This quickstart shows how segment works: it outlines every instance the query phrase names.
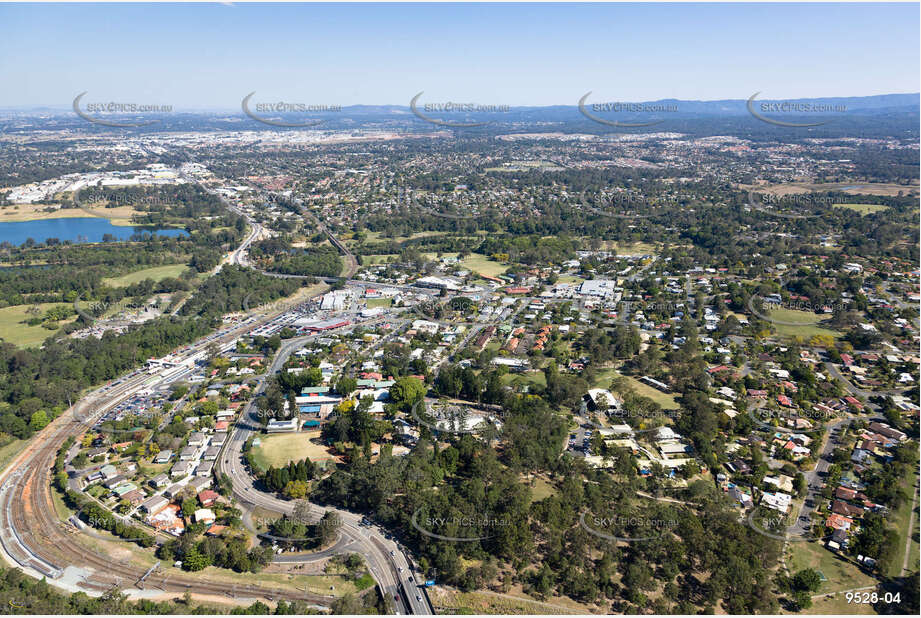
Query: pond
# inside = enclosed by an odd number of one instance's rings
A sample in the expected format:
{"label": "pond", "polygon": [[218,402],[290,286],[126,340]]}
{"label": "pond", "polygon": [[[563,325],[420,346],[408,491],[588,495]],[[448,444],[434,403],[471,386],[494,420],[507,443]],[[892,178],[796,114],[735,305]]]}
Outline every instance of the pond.
{"label": "pond", "polygon": [[103,218],[86,217],[84,218],[58,218],[17,222],[0,222],[0,243],[7,242],[17,246],[22,245],[30,238],[39,244],[49,238],[56,238],[61,241],[82,242],[101,242],[107,233],[117,240],[128,240],[134,233],[152,233],[156,235],[173,237],[189,235],[185,230],[174,228],[160,229],[138,226],[117,226]]}

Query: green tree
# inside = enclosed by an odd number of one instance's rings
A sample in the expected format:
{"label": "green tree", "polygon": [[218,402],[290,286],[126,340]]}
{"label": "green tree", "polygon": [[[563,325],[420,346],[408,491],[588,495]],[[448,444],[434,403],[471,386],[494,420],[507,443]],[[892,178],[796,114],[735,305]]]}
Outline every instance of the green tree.
{"label": "green tree", "polygon": [[301,499],[306,497],[308,489],[306,482],[299,480],[294,480],[287,483],[283,491],[284,495],[293,499]]}
{"label": "green tree", "polygon": [[32,414],[30,421],[30,427],[35,431],[39,431],[49,424],[49,420],[45,411],[43,410],[38,410]]}
{"label": "green tree", "polygon": [[792,584],[795,590],[800,590],[810,592],[816,592],[819,588],[821,584],[821,576],[816,570],[809,568],[800,571],[795,574],[792,580]]}
{"label": "green tree", "polygon": [[403,409],[407,410],[423,398],[425,393],[425,384],[417,378],[407,377],[398,378],[390,388],[389,393],[394,403]]}
{"label": "green tree", "polygon": [[183,569],[190,571],[198,571],[202,570],[210,565],[210,561],[207,556],[200,551],[197,547],[194,546],[189,549],[183,557]]}

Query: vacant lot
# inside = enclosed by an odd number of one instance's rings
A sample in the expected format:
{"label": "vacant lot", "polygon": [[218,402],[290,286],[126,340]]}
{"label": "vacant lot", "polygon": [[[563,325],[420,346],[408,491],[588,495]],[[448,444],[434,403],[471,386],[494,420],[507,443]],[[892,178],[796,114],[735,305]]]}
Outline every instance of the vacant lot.
{"label": "vacant lot", "polygon": [[304,431],[299,432],[269,435],[260,438],[261,442],[260,446],[253,449],[256,462],[263,469],[273,466],[278,467],[292,461],[298,461],[307,458],[314,462],[330,461],[334,459],[322,445],[311,443],[310,439],[319,439],[320,431]]}
{"label": "vacant lot", "polygon": [[822,545],[817,542],[794,542],[787,545],[787,564],[792,574],[807,568],[813,568],[824,574],[826,580],[821,583],[818,593],[822,594],[849,590],[866,586],[871,586],[877,583],[874,578],[864,573],[853,563],[828,550]]}
{"label": "vacant lot", "polygon": [[364,265],[368,265],[383,264],[387,263],[397,256],[385,254],[371,254],[362,256],[362,261]]}
{"label": "vacant lot", "polygon": [[[918,490],[915,486],[918,480],[918,472],[916,471],[902,479],[902,488],[906,497],[895,511],[891,515],[890,520],[899,537],[895,554],[896,558],[893,560],[889,575],[896,578],[901,575],[902,567],[904,560],[906,545],[906,537],[909,527],[909,521],[911,520],[912,539],[908,545],[909,555],[908,568],[909,572],[918,564],[919,544],[916,540],[919,527],[918,503],[914,501],[914,508],[912,510],[913,503],[912,496],[917,494]],[[914,509],[914,516],[911,516]]]}
{"label": "vacant lot", "polygon": [[178,277],[189,268],[183,264],[173,264],[144,269],[123,275],[119,277],[107,278],[103,280],[103,284],[113,287],[124,287],[141,281],[147,279],[158,281],[168,277]]}
{"label": "vacant lot", "polygon": [[542,371],[529,370],[521,373],[510,373],[501,377],[501,382],[505,385],[509,385],[515,387],[529,386],[533,385],[538,386],[542,389],[546,387],[546,377]]}
{"label": "vacant lot", "polygon": [[21,347],[34,347],[39,345],[56,331],[46,329],[40,325],[30,326],[24,323],[32,315],[26,312],[37,305],[41,311],[42,316],[47,309],[58,306],[65,305],[67,303],[41,303],[36,305],[18,305],[7,307],[0,309],[0,339]]}
{"label": "vacant lot", "polygon": [[426,237],[432,237],[445,235],[450,232],[434,231],[428,231],[418,232],[408,236],[401,236],[389,237],[384,235],[378,231],[366,231],[364,234],[364,241],[368,243],[393,240],[399,242]]}
{"label": "vacant lot", "polygon": [[567,283],[580,284],[586,280],[578,276],[570,275],[563,275],[558,278],[558,283]]}
{"label": "vacant lot", "polygon": [[506,595],[489,591],[478,591],[466,593],[440,586],[429,590],[431,600],[436,609],[444,609],[439,613],[458,614],[466,613],[481,614],[507,614],[511,615],[546,614],[589,614],[587,606],[578,605],[570,599],[553,597],[544,602],[529,599],[519,590]]}
{"label": "vacant lot", "polygon": [[555,488],[546,480],[540,477],[533,479],[533,484],[530,488],[531,492],[531,502],[536,502],[544,499],[556,493]]}
{"label": "vacant lot", "polygon": [[654,245],[647,243],[640,242],[632,243],[625,243],[613,241],[604,241],[603,248],[609,251],[613,251],[618,255],[648,255],[657,253]]}
{"label": "vacant lot", "polygon": [[[666,410],[678,409],[681,406],[675,400],[674,395],[660,391],[631,376],[623,376],[637,394],[649,398]],[[595,381],[594,387],[608,389],[611,383],[614,378],[622,375],[615,369],[608,369],[599,373]]]}

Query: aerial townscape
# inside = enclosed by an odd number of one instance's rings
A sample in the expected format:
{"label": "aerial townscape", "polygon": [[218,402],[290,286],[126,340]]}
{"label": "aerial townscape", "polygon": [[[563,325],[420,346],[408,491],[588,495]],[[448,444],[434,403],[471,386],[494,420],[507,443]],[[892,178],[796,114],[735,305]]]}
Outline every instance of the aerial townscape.
{"label": "aerial townscape", "polygon": [[[0,600],[10,614],[660,615],[919,614],[920,314],[918,5],[541,4],[527,5],[0,5],[0,19],[14,25],[0,57],[50,37],[48,57],[22,58],[36,77],[0,65],[0,81],[16,85],[0,101]],[[704,14],[720,15],[744,31],[788,23],[793,43],[820,38],[828,67],[733,68],[756,56],[720,57],[717,39],[742,40],[718,24],[695,23]],[[587,54],[629,60],[630,41],[607,40],[605,25],[621,19],[694,62],[710,92],[639,54],[628,95],[608,64],[556,65],[551,56]],[[417,53],[440,40],[445,56],[406,66],[409,52],[385,33],[419,33]],[[855,23],[866,28],[864,59],[830,53],[853,42]],[[500,41],[465,29],[487,16],[508,31]],[[336,37],[358,47],[329,52],[324,69],[309,66]],[[264,50],[232,47],[238,32]],[[514,70],[557,79],[520,81]],[[111,52],[135,44],[123,59]]]}

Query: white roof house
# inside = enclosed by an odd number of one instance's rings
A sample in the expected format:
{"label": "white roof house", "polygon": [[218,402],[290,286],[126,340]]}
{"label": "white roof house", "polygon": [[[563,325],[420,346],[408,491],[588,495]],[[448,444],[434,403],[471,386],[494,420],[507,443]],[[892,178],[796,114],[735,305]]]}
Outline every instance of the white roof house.
{"label": "white roof house", "polygon": [[769,508],[785,513],[789,510],[792,500],[792,496],[781,492],[771,493],[764,492],[762,499],[762,503]]}
{"label": "white roof house", "polygon": [[681,435],[675,432],[668,426],[664,426],[657,429],[656,437],[658,441],[677,440],[681,439]]}
{"label": "white roof house", "polygon": [[195,511],[194,518],[196,522],[201,522],[210,523],[215,521],[215,516],[212,510],[207,508],[203,508]]}

